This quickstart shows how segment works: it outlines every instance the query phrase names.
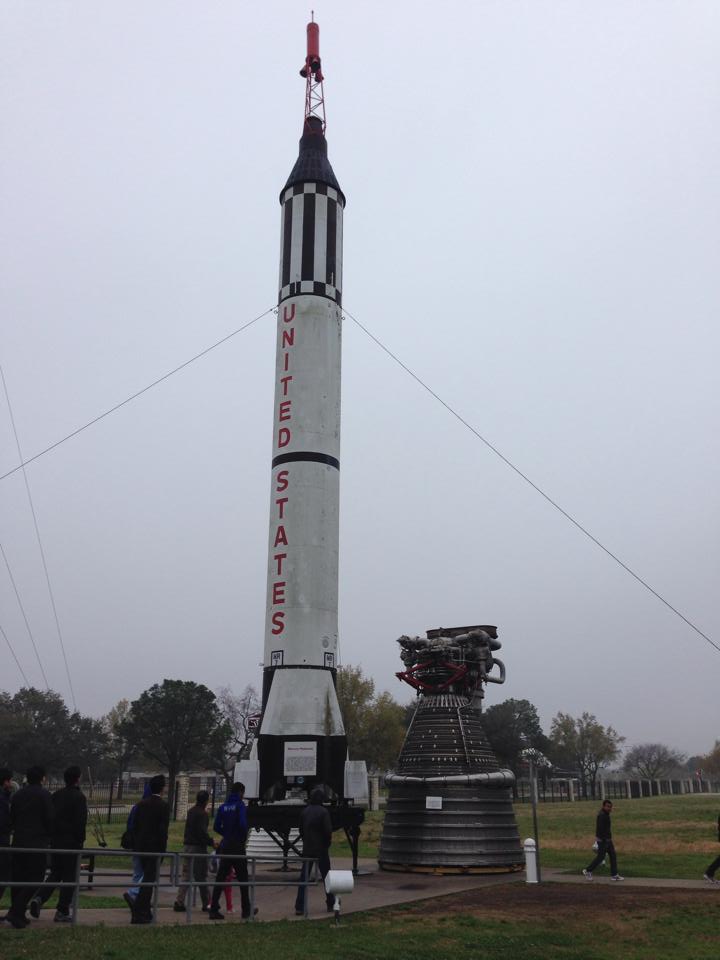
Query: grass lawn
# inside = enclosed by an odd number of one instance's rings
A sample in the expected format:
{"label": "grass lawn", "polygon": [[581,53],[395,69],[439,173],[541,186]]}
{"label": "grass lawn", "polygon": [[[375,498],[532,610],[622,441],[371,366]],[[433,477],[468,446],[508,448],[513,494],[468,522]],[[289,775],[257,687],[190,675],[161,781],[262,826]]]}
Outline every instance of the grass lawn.
{"label": "grass lawn", "polygon": [[171,957],[175,960],[224,960],[239,953],[257,960],[305,960],[309,956],[322,956],[324,960],[449,960],[464,957],[494,960],[705,960],[717,959],[719,948],[720,895],[715,891],[679,891],[555,884],[532,887],[516,883],[472,891],[452,897],[348,916],[337,929],[331,920],[291,923],[287,921],[220,927],[109,928],[41,929],[34,931],[0,931],[0,952],[4,960],[34,960],[46,954],[56,960],[155,960],[159,957]]}
{"label": "grass lawn", "polygon": [[[717,819],[720,812],[720,797],[712,795],[682,796],[613,801],[612,823],[619,868],[622,875],[638,877],[663,877],[675,879],[699,879],[708,863],[720,853],[720,846],[717,841]],[[591,860],[596,815],[601,802],[583,801],[573,803],[539,804],[538,815],[542,865],[579,872]],[[360,855],[364,857],[377,857],[383,813],[367,813],[362,829]],[[530,804],[524,803],[515,805],[521,839],[532,836],[532,816]],[[349,844],[337,833],[331,853],[337,856],[350,856]]]}

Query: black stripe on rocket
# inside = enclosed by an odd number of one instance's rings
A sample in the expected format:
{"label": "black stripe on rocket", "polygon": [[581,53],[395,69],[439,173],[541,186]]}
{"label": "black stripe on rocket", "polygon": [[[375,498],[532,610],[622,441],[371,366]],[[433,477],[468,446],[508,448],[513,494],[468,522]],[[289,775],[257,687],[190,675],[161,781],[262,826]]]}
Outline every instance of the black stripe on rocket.
{"label": "black stripe on rocket", "polygon": [[324,184],[304,183],[288,188],[282,199],[280,281],[279,302],[293,296],[308,294],[326,297],[341,305],[342,275],[342,229],[343,201],[336,190]]}

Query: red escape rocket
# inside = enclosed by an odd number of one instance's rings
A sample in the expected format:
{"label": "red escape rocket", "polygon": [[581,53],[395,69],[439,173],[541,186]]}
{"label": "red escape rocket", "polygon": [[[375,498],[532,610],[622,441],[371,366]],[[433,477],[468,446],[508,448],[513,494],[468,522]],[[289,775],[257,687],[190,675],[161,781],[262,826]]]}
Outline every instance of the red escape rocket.
{"label": "red escape rocket", "polygon": [[327,149],[318,23],[307,25],[307,57],[300,73],[306,81],[304,126],[296,162],[281,193],[281,229],[277,339],[262,717],[257,750],[260,771],[259,796],[265,800],[280,800],[290,791],[323,785],[329,795],[343,798],[347,743],[335,688],[338,635],[338,531],[339,509],[342,252],[344,196],[327,157]]}

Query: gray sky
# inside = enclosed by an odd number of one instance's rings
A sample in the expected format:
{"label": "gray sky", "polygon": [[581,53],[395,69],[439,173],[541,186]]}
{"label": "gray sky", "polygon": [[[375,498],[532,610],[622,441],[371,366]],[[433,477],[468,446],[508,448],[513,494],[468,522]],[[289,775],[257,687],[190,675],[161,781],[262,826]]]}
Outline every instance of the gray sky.
{"label": "gray sky", "polygon": [[[718,492],[719,131],[720,6],[712,0],[575,2],[371,3],[318,6],[325,74],[330,158],[346,196],[344,305],[506,455],[710,636],[720,642]],[[0,101],[4,138],[0,185],[1,357],[24,454],[32,455],[269,307],[276,298],[280,191],[296,157],[302,121],[305,5],[287,2],[5,2],[1,7]],[[344,332],[340,612],[341,654],[404,702],[395,637],[443,625],[497,623],[509,682],[489,689],[488,704],[512,696],[534,701],[546,726],[557,711],[591,711],[633,742],[660,740],[689,752],[707,751],[718,736],[719,655],[554,511],[347,320]],[[274,369],[273,315],[28,468],[79,708],[96,715],[166,676],[241,687],[261,678]],[[69,696],[21,473],[0,482],[0,531],[51,685]],[[0,565],[0,619],[32,683],[42,683],[7,573]],[[0,473],[18,463],[7,408],[0,396]],[[15,691],[23,682],[2,640],[0,687]]]}

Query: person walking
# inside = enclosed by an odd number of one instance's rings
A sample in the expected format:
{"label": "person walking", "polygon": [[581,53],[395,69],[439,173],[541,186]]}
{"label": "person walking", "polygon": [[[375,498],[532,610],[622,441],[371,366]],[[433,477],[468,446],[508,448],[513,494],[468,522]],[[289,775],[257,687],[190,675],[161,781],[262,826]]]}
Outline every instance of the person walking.
{"label": "person walking", "polygon": [[[82,850],[85,841],[88,812],[86,798],[80,788],[81,770],[79,766],[71,766],[64,771],[65,787],[58,790],[52,795],[54,818],[51,846],[57,850],[66,849]],[[51,855],[50,871],[43,886],[35,893],[29,904],[30,913],[35,919],[39,918],[41,908],[53,893],[58,883],[72,883],[76,878],[78,855],[63,853],[55,853]],[[73,898],[73,887],[61,886],[54,921],[67,923],[71,921],[70,908]]]}
{"label": "person walking", "polygon": [[[139,885],[143,879],[143,871],[141,858],[133,853],[132,858],[132,866],[133,870],[132,879],[132,886],[123,893],[123,898],[132,912],[134,908],[134,904],[140,889]],[[133,850],[132,841],[135,817],[138,805],[138,802],[132,806],[127,820],[125,833],[121,844],[124,849]],[[151,795],[150,783],[145,783],[142,799],[145,799]],[[129,847],[126,841],[129,840]]]}
{"label": "person walking", "polygon": [[160,867],[161,857],[150,855],[164,853],[167,847],[170,811],[168,803],[162,797],[166,783],[165,775],[160,774],[150,779],[150,796],[141,800],[137,806],[133,827],[133,849],[140,857],[143,875],[143,883],[133,904],[131,924],[147,924],[152,922],[152,912],[151,905],[155,883]]}
{"label": "person walking", "polygon": [[583,876],[590,882],[593,878],[593,872],[604,860],[607,854],[610,858],[611,880],[616,881],[621,881],[625,878],[618,874],[616,852],[612,838],[611,815],[613,805],[611,800],[604,800],[597,816],[596,827],[597,854],[588,867],[582,870]]}
{"label": "person walking", "polygon": [[203,912],[209,912],[209,896],[207,884],[208,862],[206,855],[208,847],[215,848],[216,842],[208,834],[209,816],[206,809],[209,799],[209,793],[203,789],[197,793],[195,805],[189,809],[186,820],[183,842],[183,853],[188,854],[196,854],[200,856],[184,857],[182,868],[182,880],[173,907],[176,912],[186,912],[185,900],[189,887],[188,881],[192,872],[193,879],[198,886]]}
{"label": "person walking", "polygon": [[[11,833],[10,802],[12,794],[12,771],[7,768],[0,768],[0,900],[2,900],[6,886],[8,886],[11,878],[11,867],[10,844]],[[0,922],[4,922],[8,918],[0,916]]]}
{"label": "person walking", "polygon": [[[703,879],[712,884],[717,884],[719,881],[715,879],[715,874],[718,868],[720,868],[720,855],[708,866],[703,876]],[[718,840],[720,843],[720,816],[718,816]]]}
{"label": "person walking", "polygon": [[[304,915],[307,888],[304,884],[309,877],[314,864],[310,860],[316,860],[323,882],[330,869],[329,849],[332,841],[332,825],[329,812],[323,804],[324,794],[320,788],[316,788],[311,795],[310,802],[301,813],[299,833],[303,843],[303,857],[308,859],[302,866],[295,904],[295,915]],[[326,907],[328,911],[333,911],[334,897],[326,892]]]}
{"label": "person walking", "polygon": [[[211,906],[208,916],[210,920],[224,920],[224,916],[219,910],[220,897],[230,872],[234,869],[238,882],[248,884],[248,873],[246,857],[247,823],[247,815],[243,798],[245,790],[244,784],[235,782],[227,799],[219,808],[214,821],[214,831],[223,837],[218,849],[218,854],[222,857],[213,890]],[[248,919],[252,916],[248,886],[240,886],[242,910],[242,919]],[[258,912],[255,907],[254,914]]]}
{"label": "person walking", "polygon": [[[27,784],[13,795],[10,806],[13,851],[17,848],[48,848],[51,842],[54,817],[54,809],[50,793],[44,788],[45,770],[40,766],[31,766],[26,773]],[[12,877],[15,882],[43,884],[47,859],[46,852],[27,853],[13,852],[11,860]],[[31,886],[12,887],[11,905],[7,920],[17,929],[24,929],[29,923],[26,914],[27,907],[36,889]]]}

